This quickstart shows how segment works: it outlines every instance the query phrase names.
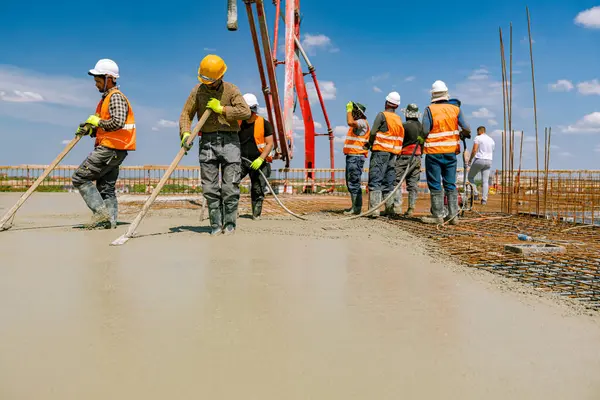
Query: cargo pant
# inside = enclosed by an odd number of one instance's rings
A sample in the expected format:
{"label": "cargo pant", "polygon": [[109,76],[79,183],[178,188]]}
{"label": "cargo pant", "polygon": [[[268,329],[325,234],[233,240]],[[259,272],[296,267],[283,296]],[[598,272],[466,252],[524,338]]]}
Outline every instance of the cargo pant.
{"label": "cargo pant", "polygon": [[369,191],[374,192],[379,191],[383,192],[383,197],[387,196],[393,189],[396,177],[395,166],[397,156],[388,152],[376,151],[371,153],[371,156],[369,168],[369,184],[368,182]]}
{"label": "cargo pant", "polygon": [[[405,179],[406,187],[410,197],[414,197],[416,199],[418,192],[418,184],[420,180],[421,161],[421,157],[416,155],[414,156],[411,164],[409,164],[411,157],[410,155],[398,155],[396,162],[396,178],[394,184],[395,186],[399,184],[401,179],[408,169]],[[400,188],[396,193],[394,204],[396,206],[402,206],[402,193]]]}
{"label": "cargo pant", "polygon": [[85,183],[95,181],[97,189],[104,200],[111,198],[116,198],[115,188],[119,173],[120,166],[128,154],[126,150],[118,150],[112,149],[102,146],[97,146],[83,162],[75,172],[72,177],[72,181],[75,188],[78,188]]}
{"label": "cargo pant", "polygon": [[251,191],[250,189],[252,203],[255,203],[264,199],[264,193],[267,186],[265,180],[262,176],[259,171],[261,171],[269,179],[271,172],[271,168],[270,163],[264,162],[259,169],[260,170],[255,170],[250,167],[251,163],[242,159],[241,170],[241,176],[240,180],[245,178],[247,174],[250,176],[251,184]]}
{"label": "cargo pant", "polygon": [[348,190],[351,195],[362,196],[361,183],[361,178],[365,161],[365,157],[361,155],[346,155],[346,168],[345,173],[346,183]]}
{"label": "cargo pant", "polygon": [[230,225],[235,228],[236,224],[238,206],[240,195],[239,185],[241,180],[241,156],[239,136],[237,132],[216,132],[212,133],[203,133],[200,141],[199,158],[201,173],[201,179],[203,194],[207,202],[211,227],[220,228]]}

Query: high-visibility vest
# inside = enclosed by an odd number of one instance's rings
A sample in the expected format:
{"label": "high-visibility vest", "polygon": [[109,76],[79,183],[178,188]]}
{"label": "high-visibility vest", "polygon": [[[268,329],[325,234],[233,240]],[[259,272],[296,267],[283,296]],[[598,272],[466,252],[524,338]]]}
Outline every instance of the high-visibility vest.
{"label": "high-visibility vest", "polygon": [[397,155],[401,153],[404,137],[404,129],[400,115],[390,112],[383,112],[388,128],[388,132],[377,132],[375,141],[372,148],[372,151],[382,151],[391,153]]}
{"label": "high-visibility vest", "polygon": [[346,155],[359,155],[368,156],[368,151],[363,147],[368,143],[370,134],[370,129],[369,125],[367,121],[365,121],[367,124],[367,129],[365,134],[361,136],[356,135],[353,131],[356,128],[350,127],[347,133],[344,145],[343,152]]}
{"label": "high-visibility vest", "polygon": [[[265,127],[265,121],[263,117],[257,115],[254,124],[254,140],[257,147],[261,155],[266,147],[266,143],[264,134],[265,132],[264,125]],[[271,152],[267,157],[265,161],[271,163],[273,159],[271,155],[275,152],[273,148]],[[241,127],[242,121],[238,121],[238,122]]]}
{"label": "high-visibility vest", "polygon": [[114,89],[104,98],[100,101],[95,112],[100,115],[100,119],[105,120],[109,120],[111,117],[109,110],[110,100],[111,96],[117,93],[121,94],[127,103],[128,107],[127,117],[124,125],[121,129],[114,131],[106,131],[99,127],[98,128],[96,134],[96,140],[95,145],[118,150],[130,150],[132,151],[136,149],[136,129],[134,113],[128,100],[119,90]]}
{"label": "high-visibility vest", "polygon": [[451,104],[434,104],[429,104],[429,108],[433,123],[424,145],[424,154],[448,154],[452,153],[456,154],[460,154],[460,143],[458,117],[461,108]]}

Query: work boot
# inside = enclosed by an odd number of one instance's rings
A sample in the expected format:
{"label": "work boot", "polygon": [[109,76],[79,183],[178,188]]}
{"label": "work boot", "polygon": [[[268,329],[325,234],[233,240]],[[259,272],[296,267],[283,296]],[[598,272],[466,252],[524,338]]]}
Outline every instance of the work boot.
{"label": "work boot", "polygon": [[[380,191],[371,191],[369,194],[369,209],[373,209],[374,208],[380,204],[382,200],[382,192]],[[374,218],[375,218],[379,217],[380,213],[379,209],[378,209],[369,214],[369,217]]]}
{"label": "work boot", "polygon": [[[396,215],[395,208],[395,194],[385,202],[385,213],[384,215],[388,217],[392,217]],[[382,196],[385,197],[389,196],[389,192]]]}
{"label": "work boot", "polygon": [[223,232],[224,235],[233,235],[235,232],[235,226],[232,224],[227,224],[224,229]]}
{"label": "work boot", "polygon": [[211,228],[211,236],[214,236],[223,233],[222,214],[221,208],[220,206],[216,208],[209,208],[209,217]]}
{"label": "work boot", "polygon": [[104,203],[109,213],[110,217],[110,225],[111,229],[116,229],[117,227],[118,207],[117,197],[112,197],[107,199],[106,200],[105,198]]}
{"label": "work boot", "polygon": [[110,227],[110,215],[106,205],[95,185],[90,182],[86,182],[77,189],[88,207],[93,213],[91,222],[84,227],[90,229],[103,228],[105,229]]}
{"label": "work boot", "polygon": [[356,195],[352,194],[350,194],[351,200],[351,206],[349,209],[345,209],[343,213],[345,215],[349,215],[354,214],[355,207],[356,201]]}
{"label": "work boot", "polygon": [[395,214],[401,214],[402,212],[402,205],[403,201],[402,196],[402,191],[400,188],[395,192],[394,197],[394,204],[393,209]]}
{"label": "work boot", "polygon": [[356,215],[360,215],[362,212],[363,199],[362,195],[362,191],[359,192],[359,193],[354,196],[356,196],[354,202],[353,201],[354,207],[354,214]]}
{"label": "work boot", "polygon": [[448,209],[449,211],[446,220],[449,224],[453,225],[457,225],[459,219],[458,196],[458,190],[452,191],[447,191],[448,203]]}
{"label": "work boot", "polygon": [[261,198],[261,200],[257,200],[257,201],[252,203],[252,219],[255,220],[259,220],[261,216],[262,210],[263,201]]}
{"label": "work boot", "polygon": [[432,216],[424,217],[420,218],[422,222],[428,224],[440,224],[444,222],[442,215],[443,215],[444,200],[444,196],[442,191],[430,191],[431,206],[431,210]]}
{"label": "work boot", "polygon": [[414,213],[415,205],[416,207],[417,193],[412,191],[408,193],[408,201],[409,205],[407,210],[405,214],[403,214],[407,217],[412,217]]}

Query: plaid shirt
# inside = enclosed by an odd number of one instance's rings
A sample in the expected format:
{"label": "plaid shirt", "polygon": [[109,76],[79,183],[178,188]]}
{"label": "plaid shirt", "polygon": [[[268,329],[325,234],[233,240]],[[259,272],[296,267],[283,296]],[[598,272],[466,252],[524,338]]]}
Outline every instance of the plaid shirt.
{"label": "plaid shirt", "polygon": [[[110,115],[110,119],[106,120],[99,120],[99,127],[108,132],[112,131],[116,131],[123,128],[125,124],[128,112],[128,104],[123,95],[119,93],[116,93],[110,97],[109,110]],[[112,89],[103,94],[102,98],[104,99],[112,90]]]}

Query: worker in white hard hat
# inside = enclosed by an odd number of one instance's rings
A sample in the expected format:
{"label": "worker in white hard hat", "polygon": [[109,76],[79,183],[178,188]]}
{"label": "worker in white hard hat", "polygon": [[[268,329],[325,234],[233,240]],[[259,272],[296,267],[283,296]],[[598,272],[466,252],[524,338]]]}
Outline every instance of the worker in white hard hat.
{"label": "worker in white hard hat", "polygon": [[[369,179],[368,183],[369,193],[369,210],[378,205],[394,188],[396,156],[401,153],[404,137],[404,130],[401,117],[395,111],[399,107],[401,100],[400,94],[394,91],[386,95],[385,108],[383,112],[378,113],[372,126],[369,141],[366,147],[371,149],[371,155],[369,169]],[[394,197],[392,196],[385,204],[386,215],[394,215]],[[379,210],[378,210],[369,215],[375,217],[379,216]]]}
{"label": "worker in white hard hat", "polygon": [[258,114],[258,109],[259,105],[258,100],[254,94],[248,93],[243,96],[251,111],[251,117],[245,121],[240,121],[240,129],[239,136],[241,148],[242,164],[241,180],[247,175],[250,175],[251,185],[251,195],[252,217],[255,220],[259,219],[261,215],[265,191],[267,184],[266,180],[270,175],[274,144],[273,136],[274,132],[273,125],[267,120]]}
{"label": "worker in white hard hat", "polygon": [[[458,224],[458,191],[456,186],[457,156],[460,152],[460,141],[462,136],[470,137],[471,128],[466,121],[458,103],[450,101],[448,88],[444,82],[439,80],[433,83],[431,91],[431,104],[425,109],[422,120],[423,130],[425,135],[424,148],[427,182],[430,193],[432,217],[422,217],[424,223],[438,224],[443,222],[444,204],[444,190],[448,200],[448,215],[446,220],[451,224]],[[463,132],[458,132],[460,127]]]}
{"label": "worker in white hard hat", "polygon": [[189,150],[193,144],[187,145],[187,140],[190,134],[192,122],[195,116],[199,120],[206,109],[213,110],[203,126],[201,132],[199,161],[203,194],[207,202],[212,236],[223,233],[229,235],[235,233],[240,193],[239,185],[241,178],[241,159],[239,135],[240,126],[238,121],[244,121],[251,117],[250,109],[236,86],[222,79],[228,67],[220,56],[210,54],[202,60],[198,69],[198,79],[200,83],[193,88],[182,110],[179,122],[181,146]]}
{"label": "worker in white hard hat", "polygon": [[94,149],[72,176],[73,185],[79,192],[88,206],[93,211],[93,219],[90,228],[117,228],[118,206],[115,190],[115,186],[119,175],[119,168],[129,152],[136,150],[136,129],[134,113],[128,99],[120,90],[117,84],[119,73],[118,65],[110,59],[101,59],[96,63],[95,67],[88,72],[94,79],[96,87],[102,95],[94,115],[90,115],[86,121],[82,123],[77,131],[76,135],[89,135],[95,138]]}

